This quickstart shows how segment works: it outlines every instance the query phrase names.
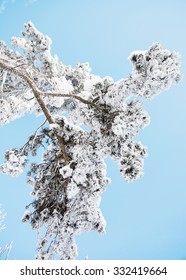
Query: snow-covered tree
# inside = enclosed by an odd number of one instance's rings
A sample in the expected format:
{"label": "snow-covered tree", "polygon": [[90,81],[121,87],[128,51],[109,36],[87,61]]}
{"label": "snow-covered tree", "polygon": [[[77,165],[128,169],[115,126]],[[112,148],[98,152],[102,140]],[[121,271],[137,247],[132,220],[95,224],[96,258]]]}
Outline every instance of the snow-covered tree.
{"label": "snow-covered tree", "polygon": [[[111,77],[100,77],[92,74],[88,63],[78,65],[74,68],[65,65],[55,56],[51,56],[51,41],[49,37],[41,34],[30,21],[25,27],[21,38],[12,38],[14,50],[9,49],[4,42],[0,41],[0,124],[4,125],[28,113],[45,116],[45,120],[29,138],[23,147],[9,150],[5,153],[6,162],[1,165],[1,171],[16,176],[21,174],[25,166],[29,163],[28,182],[32,187],[33,201],[26,208],[22,221],[31,223],[33,229],[37,229],[39,233],[37,259],[53,259],[57,257],[64,259],[75,259],[77,252],[74,236],[84,231],[96,230],[101,233],[105,232],[105,221],[100,209],[100,198],[110,180],[106,175],[106,166],[104,159],[109,156],[118,163],[121,174],[128,183],[143,176],[143,169],[144,159],[147,154],[147,149],[141,142],[133,141],[140,129],[146,128],[150,121],[148,113],[143,109],[142,98],[150,99],[167,89],[173,84],[178,83],[181,78],[178,54],[162,48],[159,43],[153,44],[149,50],[133,52],[129,58],[133,66],[132,72],[129,77],[115,82]],[[44,148],[42,159],[40,163],[33,163],[30,156],[36,156],[39,149]]]}

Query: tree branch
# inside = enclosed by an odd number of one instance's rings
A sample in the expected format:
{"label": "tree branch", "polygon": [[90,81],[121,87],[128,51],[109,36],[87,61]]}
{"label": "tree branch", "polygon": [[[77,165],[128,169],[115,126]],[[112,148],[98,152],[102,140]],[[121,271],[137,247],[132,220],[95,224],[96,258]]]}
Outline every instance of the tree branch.
{"label": "tree branch", "polygon": [[47,121],[46,118],[43,123],[38,127],[33,136],[32,145],[33,148],[34,144],[37,134],[39,130]]}
{"label": "tree branch", "polygon": [[2,75],[2,82],[0,88],[1,98],[3,98],[3,89],[5,81],[6,81],[7,71],[5,71]]}
{"label": "tree branch", "polygon": [[[0,58],[0,67],[7,71],[12,73],[19,77],[27,83],[32,90],[33,94],[41,108],[49,124],[54,124],[55,122],[52,117],[41,96],[42,93],[37,87],[33,81],[29,76],[24,74],[19,70],[18,70],[14,67],[18,67],[16,65],[14,66],[9,65],[8,62],[3,59],[3,62]],[[56,136],[60,145],[60,146],[63,156],[66,165],[67,163],[67,157],[65,149],[64,139],[56,133]]]}
{"label": "tree branch", "polygon": [[43,100],[40,95],[41,93],[39,89],[37,87],[33,81],[29,76],[24,74],[15,68],[18,66],[13,66],[6,64],[8,63],[2,62],[0,59],[0,67],[14,74],[24,80],[29,86],[31,88],[34,95],[43,112],[46,117],[46,118],[50,124],[54,123],[54,120],[53,120],[51,115]]}
{"label": "tree branch", "polygon": [[93,101],[87,100],[77,95],[71,94],[64,94],[52,92],[41,92],[42,95],[44,95],[56,97],[68,97],[76,99],[85,104],[95,107],[97,110],[102,111],[107,111],[104,108],[94,103],[96,100],[97,102],[97,97],[94,102],[94,100],[91,100]]}

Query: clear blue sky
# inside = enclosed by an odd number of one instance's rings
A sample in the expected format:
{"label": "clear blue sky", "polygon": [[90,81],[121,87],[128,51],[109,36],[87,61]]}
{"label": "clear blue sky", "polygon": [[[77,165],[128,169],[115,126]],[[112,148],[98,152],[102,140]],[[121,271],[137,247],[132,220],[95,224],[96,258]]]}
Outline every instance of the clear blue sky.
{"label": "clear blue sky", "polygon": [[[181,83],[151,101],[146,101],[145,106],[151,117],[151,125],[141,132],[138,138],[148,147],[148,157],[145,161],[145,176],[136,182],[128,184],[120,177],[117,166],[108,160],[108,174],[112,179],[112,183],[102,197],[101,207],[107,222],[107,235],[101,236],[94,232],[83,234],[77,237],[77,241],[79,249],[79,259],[83,259],[87,256],[91,259],[186,259],[186,83],[184,78]],[[127,76],[131,70],[131,66],[127,59],[131,51],[148,48],[153,42],[160,42],[165,48],[178,51],[181,55],[183,75],[186,71],[186,38],[185,34],[186,20],[186,0],[180,0],[125,0],[60,0],[38,0],[31,4],[26,0],[8,0],[5,6],[5,10],[0,14],[0,40],[6,41],[9,45],[11,36],[19,36],[24,23],[31,20],[39,30],[51,37],[53,42],[53,53],[57,53],[64,63],[74,66],[79,62],[89,62],[93,73],[101,76],[110,75],[116,80]],[[6,230],[0,232],[0,247],[6,242],[13,240],[13,248],[10,255],[10,259],[34,259],[36,244],[36,233],[32,231],[29,224],[22,224],[20,220],[24,212],[24,208],[31,200],[30,194],[31,188],[26,183],[26,174],[18,178],[13,178],[0,174],[0,202],[7,213],[6,221]],[[26,118],[18,120],[0,129],[0,160],[3,161],[3,154],[6,149],[13,147],[20,147],[42,120],[28,115]],[[0,0],[0,5],[5,1]]]}

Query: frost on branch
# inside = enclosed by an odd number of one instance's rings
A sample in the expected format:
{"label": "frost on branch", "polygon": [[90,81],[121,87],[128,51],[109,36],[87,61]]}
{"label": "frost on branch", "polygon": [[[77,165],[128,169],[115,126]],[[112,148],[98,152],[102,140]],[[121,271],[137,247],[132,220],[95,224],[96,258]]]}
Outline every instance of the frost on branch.
{"label": "frost on branch", "polygon": [[10,149],[12,150],[8,150],[5,154],[5,158],[7,161],[7,162],[1,165],[1,171],[4,173],[8,173],[12,175],[13,176],[18,176],[22,173],[27,160],[26,156],[24,154],[18,153],[20,152],[16,149]]}
{"label": "frost on branch", "polygon": [[[3,125],[27,113],[43,114],[46,120],[28,139],[24,146],[19,149],[12,149],[6,152],[5,156],[6,162],[1,165],[1,171],[16,176],[22,173],[24,167],[32,157],[37,155],[38,150],[44,148],[43,156],[40,163],[31,162],[28,174],[28,182],[32,187],[32,195],[34,199],[27,208],[22,220],[24,222],[30,222],[33,228],[39,231],[37,259],[51,259],[59,257],[63,259],[74,259],[77,254],[75,235],[85,231],[96,230],[101,233],[105,232],[105,221],[100,209],[101,195],[110,181],[106,175],[106,166],[104,160],[108,156],[118,162],[120,172],[127,182],[131,182],[143,176],[144,159],[147,154],[147,148],[140,142],[134,140],[141,129],[145,128],[150,122],[149,114],[143,109],[143,104],[137,96],[150,99],[174,84],[179,82],[181,78],[179,67],[178,54],[164,49],[158,44],[153,44],[149,50],[133,52],[129,58],[133,65],[132,73],[128,78],[115,82],[112,78],[107,76],[102,78],[92,74],[88,63],[78,65],[74,69],[70,66],[66,66],[55,56],[51,56],[51,40],[36,29],[30,21],[25,27],[22,38],[12,38],[12,44],[22,51],[16,52],[9,49],[4,42],[0,42],[0,91],[1,95],[0,124]],[[45,125],[47,120],[50,125]]]}
{"label": "frost on branch", "polygon": [[6,215],[4,211],[4,209],[3,211],[0,207],[0,232],[3,228],[4,230],[4,223],[3,225],[4,219]]}
{"label": "frost on branch", "polygon": [[[12,242],[11,242],[7,244],[2,247],[0,245],[0,259],[6,259],[4,260],[8,259],[8,256],[10,252],[12,246]],[[4,219],[6,215],[5,211],[0,207],[0,231],[4,229],[5,229],[4,220]]]}

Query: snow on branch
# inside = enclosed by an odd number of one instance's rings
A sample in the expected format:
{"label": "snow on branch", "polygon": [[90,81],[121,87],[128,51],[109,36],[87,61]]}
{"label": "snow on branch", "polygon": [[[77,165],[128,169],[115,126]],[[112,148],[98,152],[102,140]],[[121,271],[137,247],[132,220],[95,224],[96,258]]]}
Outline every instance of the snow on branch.
{"label": "snow on branch", "polygon": [[51,54],[51,39],[37,30],[33,24],[30,22],[26,24],[21,38],[14,37],[12,41],[14,46],[21,50],[21,52],[10,50],[4,42],[0,42],[0,87],[1,93],[0,124],[3,125],[29,112],[38,115],[44,115],[47,121],[40,126],[33,135],[29,136],[28,140],[22,148],[18,149],[13,148],[5,153],[6,162],[0,166],[2,173],[9,173],[14,176],[20,175],[30,159],[29,155],[35,156],[40,149],[44,148],[42,160],[38,163],[31,162],[27,180],[32,186],[33,201],[27,206],[22,222],[30,222],[33,229],[37,229],[39,233],[37,259],[73,259],[78,255],[74,237],[84,231],[95,230],[104,234],[106,224],[100,209],[101,196],[110,180],[107,176],[106,171],[105,157],[110,157],[117,162],[121,174],[128,183],[143,177],[144,159],[147,155],[147,148],[139,141],[134,140],[140,130],[145,128],[150,122],[150,118],[138,97],[150,99],[177,83],[181,80],[182,76],[180,72],[179,55],[175,52],[163,49],[159,43],[153,44],[149,50],[133,52],[129,58],[133,66],[132,72],[128,77],[115,82],[112,78],[107,76],[102,78],[91,73],[89,63],[79,64],[74,68],[65,65],[59,61],[58,57]]}
{"label": "snow on branch", "polygon": [[[2,247],[0,247],[0,258],[1,260],[3,256],[3,259],[7,260],[10,253],[10,251],[12,247],[12,242],[9,243]],[[0,209],[0,231],[4,229],[5,229],[4,221],[5,215],[6,217],[6,212],[5,214],[4,210]]]}

